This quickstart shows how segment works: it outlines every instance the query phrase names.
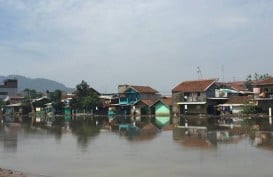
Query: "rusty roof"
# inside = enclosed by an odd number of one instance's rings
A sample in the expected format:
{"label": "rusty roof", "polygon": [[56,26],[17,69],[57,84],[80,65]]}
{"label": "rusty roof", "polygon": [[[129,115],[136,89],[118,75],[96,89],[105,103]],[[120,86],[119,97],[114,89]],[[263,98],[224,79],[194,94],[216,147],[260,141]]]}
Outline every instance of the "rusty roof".
{"label": "rusty roof", "polygon": [[273,77],[270,78],[258,81],[253,83],[252,85],[273,85]]}
{"label": "rusty roof", "polygon": [[149,86],[138,86],[130,85],[127,90],[130,88],[131,88],[140,93],[158,93],[158,91],[154,89]]}
{"label": "rusty roof", "polygon": [[249,102],[252,98],[251,96],[230,96],[227,102],[225,103],[228,104],[248,104]]}
{"label": "rusty roof", "polygon": [[210,86],[216,82],[216,79],[209,79],[207,80],[199,80],[185,81],[176,86],[172,91],[173,92],[203,92],[207,90]]}

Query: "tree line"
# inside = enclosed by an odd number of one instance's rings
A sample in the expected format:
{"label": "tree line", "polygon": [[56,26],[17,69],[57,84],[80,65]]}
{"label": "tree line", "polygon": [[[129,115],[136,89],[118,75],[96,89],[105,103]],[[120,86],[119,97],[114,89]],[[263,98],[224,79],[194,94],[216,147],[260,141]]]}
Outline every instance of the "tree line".
{"label": "tree line", "polygon": [[[65,109],[63,108],[68,107],[74,110],[85,110],[88,112],[90,112],[99,105],[99,96],[97,92],[93,89],[83,80],[78,84],[76,86],[76,91],[72,94],[74,95],[72,99],[68,102],[64,102],[63,100],[64,94],[61,90],[57,89],[56,90],[51,92],[47,90],[46,93],[39,92],[33,89],[26,88],[23,92],[24,99],[22,102],[22,114],[27,114],[30,112],[34,112],[34,108],[37,107],[46,107],[46,104],[51,103],[52,106],[55,114],[63,114]],[[4,101],[0,99],[0,107],[11,104],[9,101],[5,102]],[[39,99],[37,98],[43,98],[41,97],[46,96],[46,99],[37,100]]]}

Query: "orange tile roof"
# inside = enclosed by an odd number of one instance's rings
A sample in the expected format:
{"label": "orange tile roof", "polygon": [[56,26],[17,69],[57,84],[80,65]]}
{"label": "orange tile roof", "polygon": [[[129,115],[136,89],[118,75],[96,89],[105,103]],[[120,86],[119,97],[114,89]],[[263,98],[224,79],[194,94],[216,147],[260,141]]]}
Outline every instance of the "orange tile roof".
{"label": "orange tile roof", "polygon": [[173,92],[202,92],[206,91],[207,88],[217,81],[215,80],[217,79],[209,79],[207,80],[200,80],[186,81],[181,83],[175,87],[172,91]]}
{"label": "orange tile roof", "polygon": [[165,98],[159,99],[167,105],[170,106],[172,105],[172,97],[167,97],[169,98]]}
{"label": "orange tile roof", "polygon": [[253,85],[273,85],[273,77],[259,81],[253,83]]}
{"label": "orange tile roof", "polygon": [[136,86],[130,85],[129,88],[131,88],[135,90],[140,93],[158,93],[158,91],[148,86]]}

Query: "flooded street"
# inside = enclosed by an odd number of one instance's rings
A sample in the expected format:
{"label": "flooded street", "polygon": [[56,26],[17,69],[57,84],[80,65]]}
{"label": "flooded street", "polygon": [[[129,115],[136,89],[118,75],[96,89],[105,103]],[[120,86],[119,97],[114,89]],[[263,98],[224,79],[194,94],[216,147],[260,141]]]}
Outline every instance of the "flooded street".
{"label": "flooded street", "polygon": [[226,131],[219,132],[214,130],[209,132],[212,136],[187,136],[184,131],[175,129],[166,131],[162,130],[156,134],[151,134],[144,136],[129,137],[117,131],[102,130],[92,124],[87,120],[82,121],[69,122],[68,125],[44,128],[27,124],[6,124],[4,123],[0,125],[0,167],[14,170],[55,177],[85,177],[89,176],[96,177],[103,177],[110,176],[114,177],[127,176],[135,177],[148,176],[167,177],[165,176],[179,177],[183,176],[188,177],[228,177],[232,176],[245,177],[271,177],[273,172],[273,152],[272,139],[269,138],[268,144],[264,146],[257,146],[256,142],[257,138],[247,134],[236,135],[226,134]]}

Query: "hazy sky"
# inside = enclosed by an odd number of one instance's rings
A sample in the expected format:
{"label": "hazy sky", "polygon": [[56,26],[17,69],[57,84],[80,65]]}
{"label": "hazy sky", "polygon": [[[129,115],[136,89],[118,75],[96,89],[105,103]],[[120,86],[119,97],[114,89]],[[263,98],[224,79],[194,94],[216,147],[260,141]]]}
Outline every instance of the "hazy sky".
{"label": "hazy sky", "polygon": [[149,85],[164,94],[170,93],[171,89],[184,80],[191,80],[198,79],[198,65],[204,78],[218,78],[222,81],[244,80],[248,74],[258,73],[263,74],[268,73],[272,75],[273,65],[273,0],[267,0],[0,0],[0,75],[6,76],[12,74],[24,75],[33,78],[46,78],[58,81],[69,87],[74,87],[83,80],[100,92],[116,92],[118,84]]}

